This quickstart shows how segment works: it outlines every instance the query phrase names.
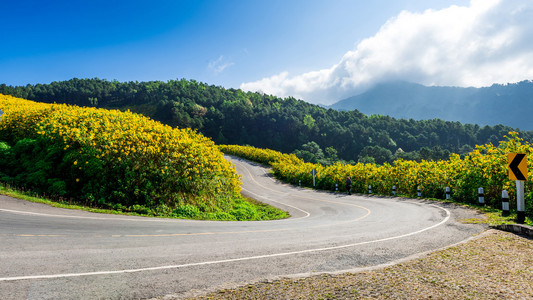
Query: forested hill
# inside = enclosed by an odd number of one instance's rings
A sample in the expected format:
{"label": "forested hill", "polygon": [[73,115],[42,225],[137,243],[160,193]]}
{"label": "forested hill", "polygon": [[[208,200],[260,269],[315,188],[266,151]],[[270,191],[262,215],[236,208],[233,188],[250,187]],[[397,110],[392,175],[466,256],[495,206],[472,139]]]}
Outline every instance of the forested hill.
{"label": "forested hill", "polygon": [[[195,128],[219,144],[245,144],[287,152],[297,151],[300,156],[310,161],[318,159],[324,161],[340,158],[345,160],[385,162],[400,156],[409,159],[445,159],[450,152],[461,153],[471,150],[476,144],[497,143],[513,128],[497,125],[492,127],[441,121],[437,119],[420,121],[400,119],[384,116],[367,116],[357,111],[339,111],[324,108],[291,98],[283,98],[210,85],[192,80],[181,80],[142,82],[127,82],[109,81],[95,78],[91,79],[74,79],[67,81],[13,87],[4,84],[0,85],[0,93],[37,101],[62,103],[128,110],[146,115],[172,126]],[[520,136],[532,141],[532,132],[522,132]]]}

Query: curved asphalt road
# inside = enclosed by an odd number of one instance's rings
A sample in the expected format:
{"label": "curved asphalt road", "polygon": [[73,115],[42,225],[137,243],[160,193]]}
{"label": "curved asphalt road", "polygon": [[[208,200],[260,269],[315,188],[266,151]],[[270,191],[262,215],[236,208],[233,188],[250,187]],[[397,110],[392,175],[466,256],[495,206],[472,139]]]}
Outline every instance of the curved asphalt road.
{"label": "curved asphalt road", "polygon": [[243,178],[243,193],[254,198],[289,211],[293,217],[287,220],[251,222],[221,222],[159,219],[95,214],[79,211],[60,209],[0,196],[0,299],[54,299],[147,298],[171,295],[182,297],[193,294],[197,291],[288,275],[343,271],[384,264],[461,241],[484,230],[482,225],[465,225],[455,220],[473,217],[474,212],[460,208],[416,200],[337,194],[297,188],[277,182],[270,177],[267,169],[240,159],[231,158]]}

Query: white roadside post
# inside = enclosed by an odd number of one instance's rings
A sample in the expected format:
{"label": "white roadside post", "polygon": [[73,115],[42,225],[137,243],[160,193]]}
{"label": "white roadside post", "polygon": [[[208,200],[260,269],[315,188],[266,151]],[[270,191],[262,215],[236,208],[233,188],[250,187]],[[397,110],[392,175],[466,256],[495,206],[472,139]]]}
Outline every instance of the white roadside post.
{"label": "white roadside post", "polygon": [[311,173],[313,176],[313,187],[315,187],[315,178],[317,173],[316,169],[312,169]]}
{"label": "white roadside post", "polygon": [[510,212],[509,211],[509,199],[508,192],[505,190],[503,190],[502,193],[502,216],[509,216]]}
{"label": "white roadside post", "polygon": [[484,190],[481,186],[479,189],[478,187],[478,196],[479,204],[484,205]]}
{"label": "white roadside post", "polygon": [[450,200],[450,194],[451,196],[450,187],[447,187],[445,188],[446,200]]}
{"label": "white roadside post", "polygon": [[368,193],[371,194],[372,194],[372,188],[370,184],[368,187]]}
{"label": "white roadside post", "polygon": [[420,197],[421,197],[421,187],[419,186],[417,186],[417,196]]}
{"label": "white roadside post", "polygon": [[396,187],[394,184],[392,187],[392,192],[393,196],[396,196]]}
{"label": "white roadside post", "polygon": [[525,222],[525,210],[524,189],[524,181],[520,181],[518,180],[516,181],[517,191],[517,223],[522,224]]}
{"label": "white roadside post", "polygon": [[338,192],[338,185],[336,182],[335,187],[335,191]]}

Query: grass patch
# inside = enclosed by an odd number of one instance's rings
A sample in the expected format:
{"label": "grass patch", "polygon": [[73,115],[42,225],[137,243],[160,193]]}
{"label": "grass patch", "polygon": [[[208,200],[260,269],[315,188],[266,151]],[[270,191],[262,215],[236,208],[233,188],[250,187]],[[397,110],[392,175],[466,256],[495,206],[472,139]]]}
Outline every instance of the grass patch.
{"label": "grass patch", "polygon": [[173,210],[167,207],[161,207],[154,209],[149,209],[145,207],[136,205],[131,207],[121,207],[118,209],[107,209],[84,206],[73,203],[73,201],[60,198],[57,200],[52,200],[29,191],[18,190],[0,183],[0,194],[19,199],[36,203],[40,203],[59,208],[79,210],[95,213],[150,217],[205,220],[232,221],[248,221],[269,220],[282,219],[290,217],[289,213],[253,199],[243,196],[242,199],[236,201],[236,205],[227,212],[222,211],[208,212],[201,211],[198,207],[190,205],[186,205]]}
{"label": "grass patch", "polygon": [[[502,216],[501,211],[493,208],[488,208],[476,206],[468,206],[478,210],[483,213],[486,218],[483,219],[479,218],[464,219],[459,221],[464,223],[477,224],[487,224],[491,226],[509,224],[516,224],[517,217],[516,212],[511,212],[509,216]],[[528,217],[526,217],[525,224],[528,225],[533,226],[533,221]]]}
{"label": "grass patch", "polygon": [[276,208],[272,206],[256,200],[243,195],[244,200],[248,202],[256,208],[260,213],[262,215],[266,217],[264,220],[282,219],[290,217],[290,214],[287,212]]}
{"label": "grass patch", "polygon": [[96,208],[87,207],[73,204],[67,201],[55,201],[48,199],[43,198],[35,194],[30,191],[25,191],[17,190],[5,185],[0,184],[0,194],[19,199],[31,202],[44,204],[59,208],[72,209],[86,211],[95,213],[118,214],[137,215],[141,215],[136,213],[126,213],[115,210]]}

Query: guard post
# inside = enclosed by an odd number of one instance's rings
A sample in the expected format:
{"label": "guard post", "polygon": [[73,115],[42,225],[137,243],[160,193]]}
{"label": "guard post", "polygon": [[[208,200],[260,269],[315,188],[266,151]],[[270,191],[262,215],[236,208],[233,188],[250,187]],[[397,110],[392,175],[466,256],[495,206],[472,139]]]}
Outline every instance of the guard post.
{"label": "guard post", "polygon": [[315,178],[317,173],[316,169],[313,168],[311,172],[311,173],[313,177],[313,187],[315,187]]}
{"label": "guard post", "polygon": [[524,186],[524,181],[516,181],[517,191],[517,223],[522,224],[524,224],[525,220],[525,207]]}
{"label": "guard post", "polygon": [[508,192],[505,190],[503,190],[502,193],[502,216],[509,216],[510,212],[509,211],[509,199]]}

